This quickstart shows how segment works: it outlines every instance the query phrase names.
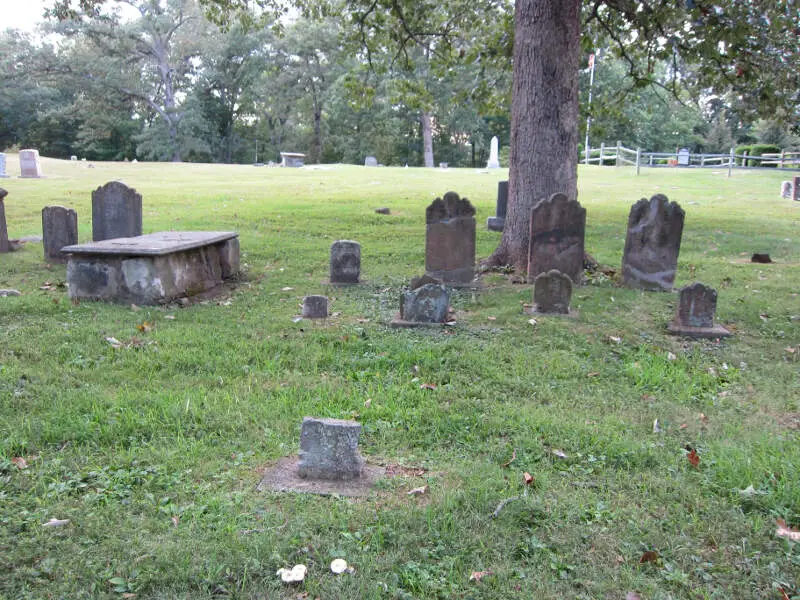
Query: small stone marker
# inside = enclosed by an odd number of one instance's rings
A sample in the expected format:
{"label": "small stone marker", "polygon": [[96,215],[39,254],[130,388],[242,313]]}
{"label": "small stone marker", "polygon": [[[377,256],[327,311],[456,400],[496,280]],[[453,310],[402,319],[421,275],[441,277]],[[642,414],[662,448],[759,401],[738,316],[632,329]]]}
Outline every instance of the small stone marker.
{"label": "small stone marker", "polygon": [[66,262],[68,257],[60,252],[62,247],[78,244],[78,235],[77,214],[75,210],[60,206],[47,206],[42,209],[42,222],[44,257],[48,262]]}
{"label": "small stone marker", "polygon": [[379,214],[388,215],[390,214],[390,209],[387,207],[382,207],[375,209],[375,213]]}
{"label": "small stone marker", "polygon": [[679,150],[677,155],[678,165],[681,166],[688,166],[690,163],[690,152],[687,148],[683,148]]}
{"label": "small stone marker", "polygon": [[555,193],[550,198],[539,201],[531,211],[528,271],[528,282],[532,283],[539,274],[555,269],[568,276],[576,284],[580,284],[583,280],[584,242],[585,233],[586,211],[577,200],[569,200],[565,194]]}
{"label": "small stone marker", "polygon": [[426,210],[426,273],[448,285],[469,285],[474,277],[476,238],[476,230],[475,209],[466,198],[460,198],[456,192],[447,192],[443,198],[437,198]]}
{"label": "small stone marker", "polygon": [[[70,161],[77,161],[78,159],[79,158],[75,155],[71,155],[70,157]],[[127,158],[125,160],[127,163]]]}
{"label": "small stone marker", "polygon": [[325,418],[304,417],[301,429],[300,447],[298,473],[300,477],[328,480],[346,480],[360,478],[365,462],[358,450],[358,442],[362,426],[354,421]]}
{"label": "small stone marker", "polygon": [[498,185],[496,205],[496,216],[487,218],[487,229],[494,231],[503,231],[507,211],[508,189],[508,181],[499,181]]}
{"label": "small stone marker", "polygon": [[142,235],[142,196],[133,189],[118,181],[111,181],[92,192],[92,223],[93,241],[100,241],[109,239],[134,237]]}
{"label": "small stone marker", "polygon": [[794,201],[800,201],[800,176],[793,176],[792,181],[792,197]]}
{"label": "small stone marker", "polygon": [[284,167],[297,168],[304,166],[305,154],[303,153],[282,152],[280,153],[282,160],[280,166]]}
{"label": "small stone marker", "polygon": [[378,166],[378,162],[376,157],[372,156],[367,156],[365,160],[365,166],[368,167],[376,167]]}
{"label": "small stone marker", "polygon": [[487,168],[490,169],[500,168],[499,161],[499,141],[497,136],[493,136],[490,143],[490,155],[487,164]]}
{"label": "small stone marker", "polygon": [[303,298],[302,313],[302,318],[315,319],[328,318],[328,299],[326,296],[318,295],[310,295]]}
{"label": "small stone marker", "polygon": [[400,314],[390,323],[394,327],[409,327],[439,325],[446,322],[449,314],[449,295],[446,287],[441,284],[427,283],[417,288],[403,293],[401,297]]}
{"label": "small stone marker", "polygon": [[731,335],[729,331],[720,325],[715,325],[714,321],[717,299],[717,291],[701,283],[695,283],[685,287],[680,290],[679,302],[675,318],[668,328],[669,333],[697,338],[711,338],[726,337]]}
{"label": "small stone marker", "polygon": [[19,159],[21,174],[21,178],[38,178],[42,177],[42,172],[40,163],[38,150],[32,149],[19,150]]}
{"label": "small stone marker", "polygon": [[781,197],[787,199],[793,199],[793,186],[792,181],[783,181],[781,187]]}
{"label": "small stone marker", "polygon": [[769,254],[765,253],[754,253],[751,258],[751,263],[770,264],[773,262]]}
{"label": "small stone marker", "polygon": [[4,200],[8,193],[4,188],[0,188],[0,253],[6,253],[11,251],[11,247],[9,242],[4,205]]}
{"label": "small stone marker", "polygon": [[554,269],[538,275],[535,280],[533,293],[534,305],[534,313],[570,315],[570,303],[572,292],[572,281],[568,276]]}
{"label": "small stone marker", "polygon": [[623,282],[630,287],[649,290],[671,290],[675,278],[684,222],[685,213],[677,203],[669,201],[666,196],[658,194],[648,200],[644,198],[635,203],[630,210],[622,267]]}
{"label": "small stone marker", "polygon": [[8,177],[6,171],[6,166],[7,158],[5,154],[4,153],[0,153],[0,178],[4,178]]}
{"label": "small stone marker", "polygon": [[329,282],[332,284],[359,284],[361,260],[361,247],[358,242],[347,240],[340,240],[333,243],[330,250],[330,277]]}

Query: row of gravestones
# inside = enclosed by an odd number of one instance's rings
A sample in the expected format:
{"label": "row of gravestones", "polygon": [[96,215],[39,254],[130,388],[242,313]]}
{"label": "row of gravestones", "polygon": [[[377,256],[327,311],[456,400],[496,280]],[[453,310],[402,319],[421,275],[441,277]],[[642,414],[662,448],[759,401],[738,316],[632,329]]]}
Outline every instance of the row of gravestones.
{"label": "row of gravestones", "polygon": [[[19,150],[20,177],[25,178],[38,178],[42,177],[42,173],[38,150],[32,149]],[[8,177],[6,170],[6,155],[0,152],[0,178],[4,178]]]}

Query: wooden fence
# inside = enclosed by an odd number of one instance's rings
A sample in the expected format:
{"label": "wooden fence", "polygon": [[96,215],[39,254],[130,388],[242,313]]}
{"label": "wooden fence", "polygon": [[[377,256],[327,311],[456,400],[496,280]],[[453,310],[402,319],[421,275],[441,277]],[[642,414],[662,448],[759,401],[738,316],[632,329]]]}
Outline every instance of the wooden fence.
{"label": "wooden fence", "polygon": [[783,150],[779,153],[765,154],[761,156],[749,156],[746,152],[741,155],[735,154],[735,148],[726,154],[706,154],[690,153],[687,149],[669,153],[645,152],[624,147],[619,141],[615,145],[601,144],[599,148],[590,148],[584,151],[583,162],[588,165],[595,163],[601,166],[634,166],[638,175],[641,167],[680,167],[703,168],[727,168],[729,178],[733,169],[767,167],[785,169],[800,170],[800,152]]}

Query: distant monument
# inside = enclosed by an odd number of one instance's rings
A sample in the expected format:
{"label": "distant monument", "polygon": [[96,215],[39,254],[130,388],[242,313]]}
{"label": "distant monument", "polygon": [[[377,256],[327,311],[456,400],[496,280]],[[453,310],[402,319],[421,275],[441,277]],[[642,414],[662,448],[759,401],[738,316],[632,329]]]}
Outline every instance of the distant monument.
{"label": "distant monument", "polygon": [[6,173],[6,156],[4,153],[0,153],[0,178],[4,178],[8,177]]}
{"label": "distant monument", "polygon": [[365,159],[365,166],[370,167],[376,167],[378,166],[378,162],[376,157],[372,156],[367,156]]}
{"label": "distant monument", "polygon": [[490,156],[487,165],[487,169],[500,168],[499,159],[499,142],[497,136],[493,136],[491,140],[490,151]]}

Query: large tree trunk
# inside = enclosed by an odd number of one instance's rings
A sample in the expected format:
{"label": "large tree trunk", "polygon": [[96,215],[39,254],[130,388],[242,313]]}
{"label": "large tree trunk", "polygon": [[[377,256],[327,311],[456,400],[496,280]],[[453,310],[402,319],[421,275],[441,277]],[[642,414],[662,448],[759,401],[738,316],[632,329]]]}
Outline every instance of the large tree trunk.
{"label": "large tree trunk", "polygon": [[507,213],[503,235],[499,246],[487,262],[491,265],[511,265],[526,273],[531,209],[535,203],[559,191],[574,199],[577,195],[578,91],[578,75],[580,51],[579,24],[580,0],[516,0],[510,156],[509,191]]}
{"label": "large tree trunk", "polygon": [[424,167],[434,167],[434,162],[432,134],[432,114],[424,110],[421,114],[420,119],[422,127],[423,147],[423,161]]}

